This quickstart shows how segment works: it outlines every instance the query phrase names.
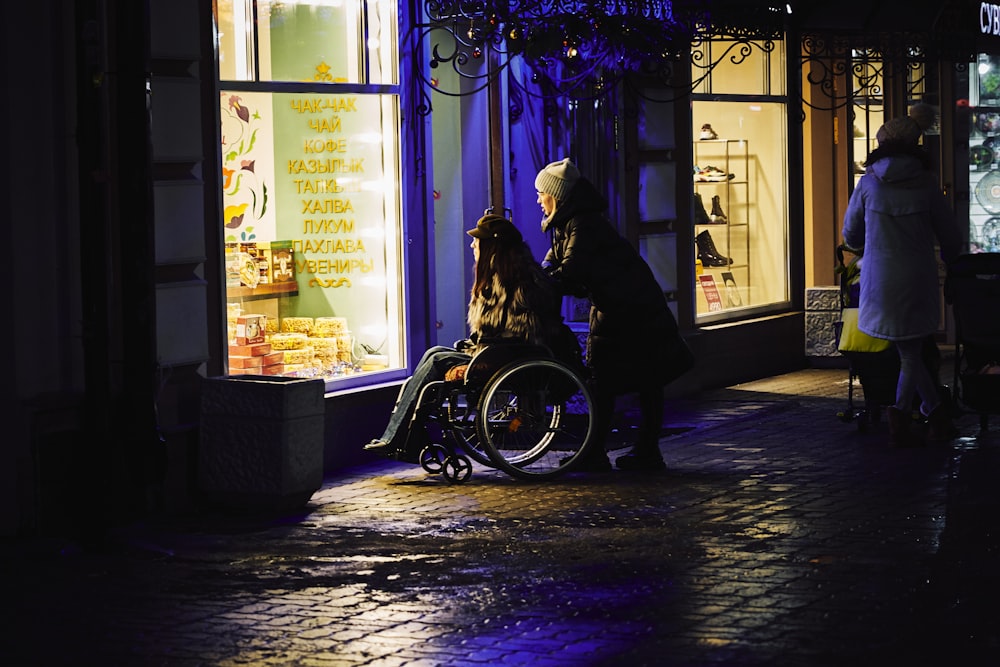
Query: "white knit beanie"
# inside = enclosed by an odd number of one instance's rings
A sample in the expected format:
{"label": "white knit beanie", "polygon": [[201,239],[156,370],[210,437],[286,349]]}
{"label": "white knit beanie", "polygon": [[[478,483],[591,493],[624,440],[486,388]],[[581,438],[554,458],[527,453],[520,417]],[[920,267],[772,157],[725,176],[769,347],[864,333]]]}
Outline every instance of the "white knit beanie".
{"label": "white knit beanie", "polygon": [[580,172],[574,164],[567,158],[546,165],[538,174],[535,180],[536,191],[552,195],[557,201],[565,201],[576,182],[580,177]]}

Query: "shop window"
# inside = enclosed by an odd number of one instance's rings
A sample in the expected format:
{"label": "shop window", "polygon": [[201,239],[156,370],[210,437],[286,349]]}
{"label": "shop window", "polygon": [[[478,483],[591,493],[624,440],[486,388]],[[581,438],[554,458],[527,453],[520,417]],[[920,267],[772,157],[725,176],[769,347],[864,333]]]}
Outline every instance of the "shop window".
{"label": "shop window", "polygon": [[787,200],[787,103],[784,87],[785,58],[783,41],[749,42],[742,40],[715,39],[698,45],[691,76],[696,83],[692,97],[692,134],[695,285],[696,321],[702,324],[749,316],[789,303],[789,264]]}
{"label": "shop window", "polygon": [[968,116],[969,160],[969,188],[972,194],[969,202],[968,221],[968,246],[970,252],[1000,252],[1000,56],[979,53],[975,67],[970,70],[968,78],[968,98],[970,107]]}
{"label": "shop window", "polygon": [[250,0],[218,0],[216,13],[220,79],[232,81],[285,81],[353,84],[394,84],[398,82],[397,3],[389,0],[362,2],[358,0],[294,0],[290,1]]}
{"label": "shop window", "polygon": [[404,315],[400,165],[400,114],[397,81],[396,4],[332,0],[275,2],[217,2],[223,206],[230,374],[277,375],[325,378],[329,383],[344,387],[369,381],[374,372],[404,368]]}

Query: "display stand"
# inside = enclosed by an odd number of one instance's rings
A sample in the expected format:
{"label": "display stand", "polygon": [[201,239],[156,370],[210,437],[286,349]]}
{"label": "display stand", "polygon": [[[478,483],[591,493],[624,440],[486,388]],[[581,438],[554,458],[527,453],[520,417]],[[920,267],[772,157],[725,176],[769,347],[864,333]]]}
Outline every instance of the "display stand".
{"label": "display stand", "polygon": [[973,196],[969,204],[969,236],[970,252],[1000,252],[1000,107],[994,106],[976,107],[971,114],[969,170],[969,187]]}
{"label": "display stand", "polygon": [[[742,139],[694,140],[695,241],[700,275],[710,275],[721,292],[721,305],[723,310],[751,306],[750,289],[749,214],[750,172],[748,142]],[[719,311],[719,306],[714,300],[710,303],[705,294],[698,294],[698,315]]]}

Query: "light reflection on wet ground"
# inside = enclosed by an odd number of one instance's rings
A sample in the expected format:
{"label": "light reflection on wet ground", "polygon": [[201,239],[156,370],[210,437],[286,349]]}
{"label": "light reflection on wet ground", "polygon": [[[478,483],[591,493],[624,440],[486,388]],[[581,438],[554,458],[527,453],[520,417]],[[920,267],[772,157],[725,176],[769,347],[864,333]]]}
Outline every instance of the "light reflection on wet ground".
{"label": "light reflection on wet ground", "polygon": [[934,565],[946,524],[948,484],[957,450],[892,452],[880,444],[884,434],[860,434],[834,417],[843,402],[829,373],[797,381],[798,395],[743,387],[690,406],[677,420],[698,428],[661,441],[670,470],[662,475],[575,475],[543,484],[524,484],[495,471],[477,468],[467,484],[453,486],[405,464],[379,463],[329,481],[302,513],[271,517],[214,515],[129,527],[105,552],[63,551],[42,544],[6,557],[7,572],[19,572],[13,597],[19,614],[4,642],[29,664],[68,664],[82,652],[96,664],[135,665],[823,665],[866,664],[933,655],[942,633],[929,609],[937,603]]}

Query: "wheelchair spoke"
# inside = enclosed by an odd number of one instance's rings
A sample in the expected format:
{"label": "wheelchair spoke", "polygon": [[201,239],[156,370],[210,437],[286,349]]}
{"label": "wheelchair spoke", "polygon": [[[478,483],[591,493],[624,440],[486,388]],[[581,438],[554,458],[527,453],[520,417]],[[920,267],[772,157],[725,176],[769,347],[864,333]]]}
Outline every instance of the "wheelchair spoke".
{"label": "wheelchair spoke", "polygon": [[550,477],[562,473],[587,443],[592,425],[591,398],[583,382],[566,367],[550,359],[535,359],[511,364],[496,374],[485,387],[480,400],[477,427],[482,447],[488,454],[493,465],[516,477],[529,479]]}

